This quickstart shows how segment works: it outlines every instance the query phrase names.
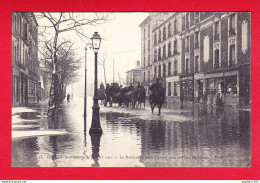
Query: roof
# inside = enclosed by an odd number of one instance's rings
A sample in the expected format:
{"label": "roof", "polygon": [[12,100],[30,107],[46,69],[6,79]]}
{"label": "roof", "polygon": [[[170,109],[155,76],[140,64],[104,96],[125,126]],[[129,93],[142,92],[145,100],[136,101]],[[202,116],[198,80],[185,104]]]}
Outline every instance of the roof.
{"label": "roof", "polygon": [[151,16],[149,14],[148,17],[144,20],[143,21],[139,26],[140,27],[144,26],[151,18]]}
{"label": "roof", "polygon": [[136,68],[134,69],[132,69],[125,72],[127,73],[133,71],[141,71],[141,68]]}

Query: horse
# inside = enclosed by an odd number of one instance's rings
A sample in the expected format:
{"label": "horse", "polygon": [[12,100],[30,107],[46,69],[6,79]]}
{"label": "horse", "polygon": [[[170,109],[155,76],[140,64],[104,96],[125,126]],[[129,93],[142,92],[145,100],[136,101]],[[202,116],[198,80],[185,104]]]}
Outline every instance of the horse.
{"label": "horse", "polygon": [[154,91],[150,94],[149,99],[151,107],[152,113],[153,113],[155,106],[157,106],[159,110],[158,115],[159,117],[161,113],[161,108],[162,106],[165,102],[165,89],[161,89],[163,90],[155,91]]}
{"label": "horse", "polygon": [[141,109],[141,105],[143,102],[144,106],[145,109],[146,92],[145,89],[144,88],[142,89],[138,89],[137,96],[137,103],[138,101],[137,108],[139,105]]}
{"label": "horse", "polygon": [[134,107],[135,108],[136,103],[137,99],[136,96],[137,98],[137,94],[136,90],[132,90],[134,91],[129,91],[125,93],[124,103],[125,103],[128,109],[129,105],[130,103],[133,110]]}

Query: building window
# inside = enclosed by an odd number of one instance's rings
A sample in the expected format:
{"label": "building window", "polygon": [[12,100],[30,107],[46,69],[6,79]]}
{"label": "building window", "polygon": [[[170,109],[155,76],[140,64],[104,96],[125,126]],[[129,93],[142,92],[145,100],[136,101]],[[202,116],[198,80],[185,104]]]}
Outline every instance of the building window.
{"label": "building window", "polygon": [[148,25],[148,37],[150,37],[150,25]]}
{"label": "building window", "polygon": [[176,18],[174,21],[174,34],[177,34],[178,33],[177,20]]}
{"label": "building window", "polygon": [[150,66],[150,55],[148,55],[148,66]]}
{"label": "building window", "polygon": [[144,38],[143,38],[145,41],[145,28],[143,32]]}
{"label": "building window", "polygon": [[150,38],[148,41],[148,51],[150,51]]}
{"label": "building window", "polygon": [[236,35],[235,28],[235,14],[231,14],[233,15],[230,15],[230,20],[229,29],[230,27],[229,31],[229,35],[231,36]]}
{"label": "building window", "polygon": [[161,66],[158,66],[158,77],[161,78]]}
{"label": "building window", "polygon": [[171,42],[169,42],[168,45],[168,57],[171,56]]}
{"label": "building window", "polygon": [[163,77],[166,77],[166,65],[164,63],[163,68]]}
{"label": "building window", "polygon": [[174,54],[175,56],[178,52],[177,40],[175,40],[174,43]]}
{"label": "building window", "polygon": [[145,57],[144,56],[144,61],[143,65],[145,68],[146,64],[145,61]]}
{"label": "building window", "polygon": [[178,83],[174,82],[174,96],[177,96],[177,84]]}
{"label": "building window", "polygon": [[171,23],[169,23],[168,26],[168,37],[171,37]]}
{"label": "building window", "polygon": [[171,83],[169,81],[168,86],[168,96],[171,96]]}
{"label": "building window", "polygon": [[161,48],[159,48],[158,51],[158,61],[161,60]]}
{"label": "building window", "polygon": [[185,63],[185,72],[186,74],[189,73],[189,58],[186,58]]}
{"label": "building window", "polygon": [[177,75],[177,60],[175,60],[174,63],[174,75]]}
{"label": "building window", "polygon": [[154,37],[154,45],[156,45],[157,41],[157,34],[155,32]]}
{"label": "building window", "polygon": [[145,55],[145,42],[144,44],[144,48],[143,46],[144,51],[143,51]]}
{"label": "building window", "polygon": [[27,23],[23,23],[23,39],[26,40],[27,40]]}
{"label": "building window", "polygon": [[168,65],[168,76],[171,76],[171,62],[169,62]]}
{"label": "building window", "polygon": [[166,56],[166,45],[164,45],[163,48],[163,58],[167,57]]}
{"label": "building window", "polygon": [[189,37],[188,35],[185,39],[185,52],[189,52]]}
{"label": "building window", "polygon": [[220,39],[220,25],[219,21],[217,22],[215,22],[214,31],[214,41],[219,41]]}
{"label": "building window", "polygon": [[248,48],[248,43],[249,45],[248,40],[249,40],[248,36],[249,38],[248,29],[248,22],[245,20],[244,20],[241,26],[242,31],[241,35],[242,33],[242,47],[241,45],[242,53],[246,54],[245,53],[247,52]]}
{"label": "building window", "polygon": [[199,72],[199,56],[195,56],[195,72]]}
{"label": "building window", "polygon": [[166,27],[164,27],[163,30],[163,40],[167,39],[166,38]]}
{"label": "building window", "polygon": [[150,71],[148,71],[148,82],[150,82]]}
{"label": "building window", "polygon": [[219,68],[219,49],[216,49],[215,52],[215,68]]}
{"label": "building window", "polygon": [[157,76],[157,67],[154,67],[154,78],[158,77]]}
{"label": "building window", "polygon": [[199,32],[197,32],[199,31],[195,32],[195,49],[198,49],[199,47]]}
{"label": "building window", "polygon": [[145,71],[143,74],[143,82],[145,82]]}
{"label": "building window", "polygon": [[159,35],[158,42],[161,42],[161,30],[159,30]]}
{"label": "building window", "polygon": [[208,62],[209,60],[209,46],[210,48],[209,41],[209,36],[208,35],[204,37],[203,46],[203,56],[204,62]]}
{"label": "building window", "polygon": [[189,13],[186,14],[185,28],[188,29],[189,27]]}
{"label": "building window", "polygon": [[154,50],[154,62],[158,61],[157,60],[157,52],[158,51]]}
{"label": "building window", "polygon": [[230,45],[230,53],[229,66],[230,66],[234,65],[235,61],[235,45]]}
{"label": "building window", "polygon": [[182,31],[186,30],[185,29],[185,16],[183,16],[182,19]]}

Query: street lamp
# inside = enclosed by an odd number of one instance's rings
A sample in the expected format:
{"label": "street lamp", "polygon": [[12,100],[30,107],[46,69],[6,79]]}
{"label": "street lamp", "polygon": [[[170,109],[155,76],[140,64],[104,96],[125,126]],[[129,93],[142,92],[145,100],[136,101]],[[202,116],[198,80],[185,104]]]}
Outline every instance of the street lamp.
{"label": "street lamp", "polygon": [[86,130],[86,115],[87,111],[86,113],[87,105],[87,90],[86,92],[87,88],[87,52],[88,46],[89,46],[89,49],[91,49],[91,46],[88,45],[90,45],[93,45],[89,43],[85,46],[85,80],[84,95],[84,133]]}
{"label": "street lamp", "polygon": [[95,32],[92,37],[91,39],[92,41],[92,47],[94,51],[95,57],[95,74],[94,87],[93,108],[92,106],[93,111],[92,116],[92,122],[91,127],[89,131],[89,133],[102,133],[101,124],[100,126],[100,121],[99,110],[100,108],[98,104],[97,87],[97,57],[98,51],[100,47],[101,42],[101,38],[98,33],[99,32]]}

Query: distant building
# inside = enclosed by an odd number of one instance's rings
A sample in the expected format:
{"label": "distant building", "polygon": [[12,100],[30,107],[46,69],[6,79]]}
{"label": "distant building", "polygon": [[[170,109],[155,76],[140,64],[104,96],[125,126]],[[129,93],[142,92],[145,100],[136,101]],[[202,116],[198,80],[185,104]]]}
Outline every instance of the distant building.
{"label": "distant building", "polygon": [[39,85],[39,89],[40,93],[39,93],[41,101],[42,100],[44,100],[49,98],[50,87],[51,81],[51,73],[46,70],[46,68],[41,67],[39,70],[39,79],[40,77]]}
{"label": "distant building", "polygon": [[39,79],[40,79],[38,74],[39,70],[38,53],[38,25],[35,17],[33,13],[13,13],[12,16],[12,106],[26,106],[30,103],[36,102],[39,95]]}
{"label": "distant building", "polygon": [[137,86],[139,81],[141,84],[141,74],[140,61],[137,61],[137,68],[130,70],[126,72],[126,86],[130,86],[131,82],[133,86]]}
{"label": "distant building", "polygon": [[220,101],[226,105],[231,105],[250,106],[251,81],[250,79],[251,47],[251,14],[248,12],[175,12],[166,14],[164,13],[150,14],[140,25],[142,31],[141,42],[142,49],[141,53],[142,71],[142,80],[145,86],[150,84],[155,79],[159,77],[166,89],[167,104],[186,101],[211,104],[215,104]]}

